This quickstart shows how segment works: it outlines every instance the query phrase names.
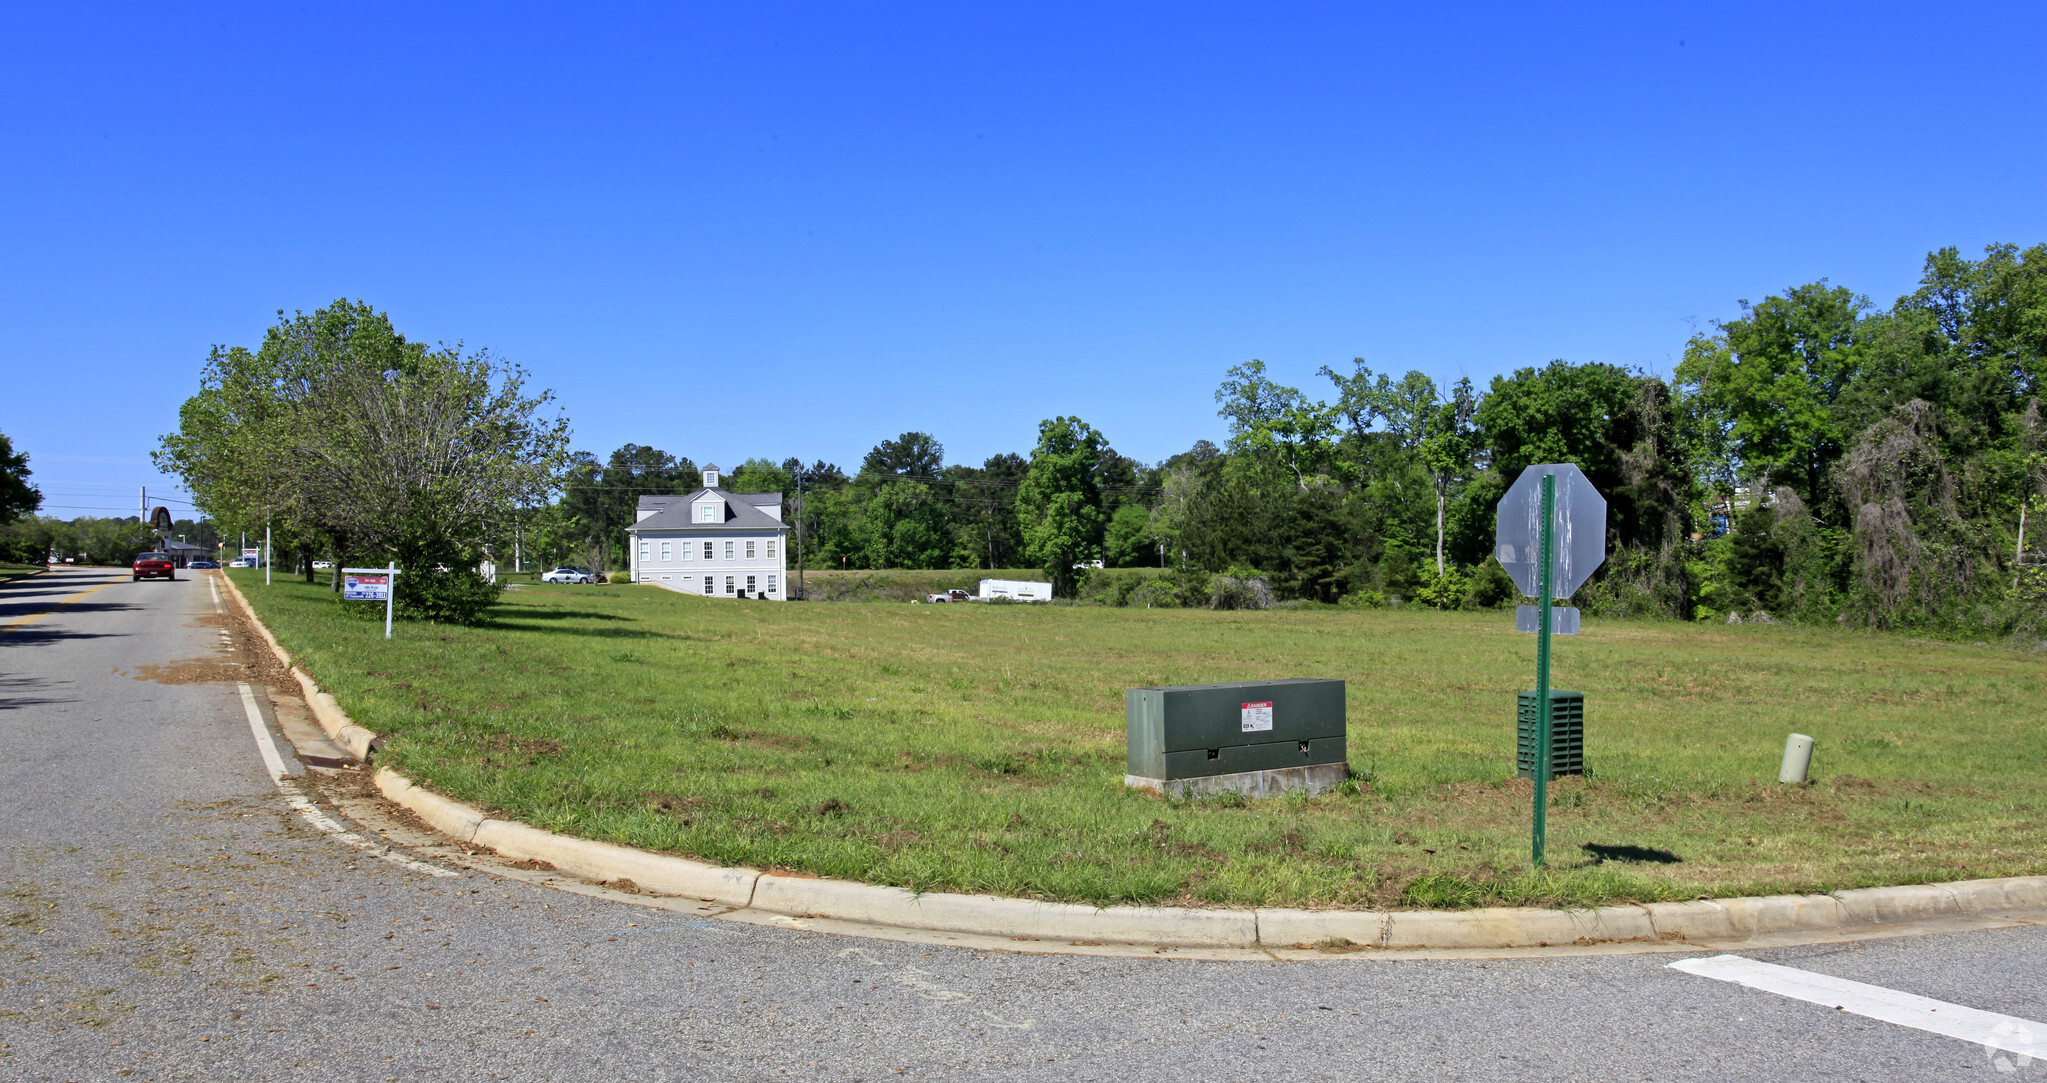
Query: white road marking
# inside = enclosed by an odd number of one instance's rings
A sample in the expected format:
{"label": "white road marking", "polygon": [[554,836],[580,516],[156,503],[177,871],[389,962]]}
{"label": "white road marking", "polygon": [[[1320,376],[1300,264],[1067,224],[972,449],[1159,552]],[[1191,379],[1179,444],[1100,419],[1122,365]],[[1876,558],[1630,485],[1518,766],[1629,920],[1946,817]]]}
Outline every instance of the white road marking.
{"label": "white road marking", "polygon": [[209,577],[208,581],[212,594],[213,605],[217,614],[223,612],[223,609],[217,581],[214,577]]}
{"label": "white road marking", "polygon": [[253,689],[245,682],[237,683],[248,721],[267,771],[286,800],[287,804],[313,827],[371,855],[428,875],[451,878],[458,877],[459,873],[413,859],[378,841],[351,830],[322,811],[306,797],[287,772],[281,754],[263,722]]}
{"label": "white road marking", "polygon": [[1687,959],[1668,964],[1671,968],[1955,1039],[2018,1055],[2023,1060],[2047,1059],[2047,1024],[1944,1002],[1876,986],[1731,955],[1723,955],[1702,959]]}

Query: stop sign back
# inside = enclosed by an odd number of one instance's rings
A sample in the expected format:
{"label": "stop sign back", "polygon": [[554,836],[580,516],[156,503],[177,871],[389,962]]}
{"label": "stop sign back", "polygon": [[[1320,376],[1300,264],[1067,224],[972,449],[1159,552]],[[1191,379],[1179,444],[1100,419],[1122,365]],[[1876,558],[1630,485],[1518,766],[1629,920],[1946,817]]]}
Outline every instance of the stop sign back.
{"label": "stop sign back", "polygon": [[1553,515],[1552,589],[1556,598],[1569,598],[1605,560],[1606,502],[1575,464],[1544,464],[1526,467],[1496,507],[1496,556],[1523,595],[1535,597],[1540,589],[1539,549],[1541,521],[1540,479],[1547,474],[1556,475]]}

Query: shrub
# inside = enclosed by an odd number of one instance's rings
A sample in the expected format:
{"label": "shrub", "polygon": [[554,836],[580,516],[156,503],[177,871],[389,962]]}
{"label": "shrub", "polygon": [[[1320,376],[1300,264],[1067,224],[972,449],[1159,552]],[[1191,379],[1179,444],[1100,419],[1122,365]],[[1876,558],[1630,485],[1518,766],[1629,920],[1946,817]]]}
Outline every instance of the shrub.
{"label": "shrub", "polygon": [[1209,607],[1216,610],[1271,609],[1275,597],[1266,578],[1256,576],[1217,575],[1210,580],[1210,592]]}
{"label": "shrub", "polygon": [[1495,557],[1489,556],[1484,562],[1472,569],[1468,576],[1466,588],[1459,602],[1459,608],[1470,610],[1495,609],[1514,601],[1519,595],[1517,586]]}

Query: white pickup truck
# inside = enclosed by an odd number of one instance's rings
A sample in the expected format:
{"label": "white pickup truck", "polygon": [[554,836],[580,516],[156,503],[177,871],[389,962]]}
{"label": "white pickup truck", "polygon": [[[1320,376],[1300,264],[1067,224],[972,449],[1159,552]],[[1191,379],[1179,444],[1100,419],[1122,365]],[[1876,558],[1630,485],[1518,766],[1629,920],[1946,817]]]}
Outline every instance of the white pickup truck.
{"label": "white pickup truck", "polygon": [[926,599],[927,603],[948,603],[965,602],[975,600],[965,589],[953,589],[944,592],[928,594]]}

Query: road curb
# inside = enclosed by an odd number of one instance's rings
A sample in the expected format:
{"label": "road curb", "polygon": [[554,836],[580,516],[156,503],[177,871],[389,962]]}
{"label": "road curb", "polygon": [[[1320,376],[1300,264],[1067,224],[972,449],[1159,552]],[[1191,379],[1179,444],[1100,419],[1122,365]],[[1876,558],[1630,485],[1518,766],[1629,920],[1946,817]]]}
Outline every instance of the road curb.
{"label": "road curb", "polygon": [[[1577,909],[1493,908],[1458,911],[1376,911],[1089,906],[985,895],[928,893],[851,881],[712,865],[609,843],[573,838],[514,821],[491,818],[484,811],[425,789],[396,771],[379,766],[373,781],[384,796],[459,843],[489,848],[508,858],[541,862],[583,878],[795,918],[822,918],[915,930],[1091,944],[1111,942],[1197,947],[1282,949],[1335,945],[1390,949],[1501,949],[1593,944],[1739,941],[1761,936],[1915,924],[1937,919],[2047,911],[2047,875],[1846,890],[1835,894],[1746,897]],[[336,740],[364,756],[382,740],[349,719],[338,703],[290,660],[230,579],[222,574],[236,600],[307,694],[317,718]]]}
{"label": "road curb", "polygon": [[0,580],[0,589],[18,583],[32,580],[43,577],[49,574],[52,568],[46,565],[42,569]]}

